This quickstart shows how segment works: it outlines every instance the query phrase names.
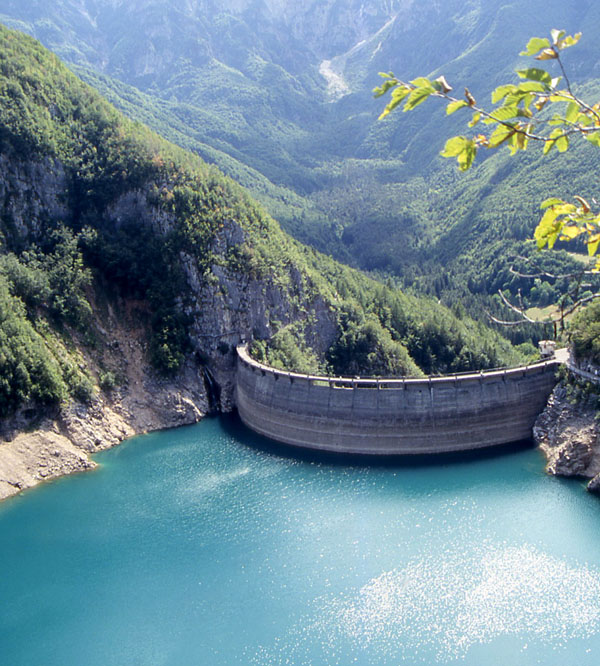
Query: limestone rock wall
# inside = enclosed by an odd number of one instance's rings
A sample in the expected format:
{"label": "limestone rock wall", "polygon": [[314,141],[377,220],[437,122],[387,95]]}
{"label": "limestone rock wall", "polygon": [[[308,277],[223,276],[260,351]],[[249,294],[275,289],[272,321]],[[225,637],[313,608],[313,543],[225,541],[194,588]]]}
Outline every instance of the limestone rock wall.
{"label": "limestone rock wall", "polygon": [[554,475],[590,479],[588,489],[600,493],[600,425],[596,419],[597,409],[586,401],[579,401],[574,404],[567,399],[567,391],[565,383],[558,384],[549,399],[547,406],[536,421],[534,429],[534,438],[547,457],[547,471]]}

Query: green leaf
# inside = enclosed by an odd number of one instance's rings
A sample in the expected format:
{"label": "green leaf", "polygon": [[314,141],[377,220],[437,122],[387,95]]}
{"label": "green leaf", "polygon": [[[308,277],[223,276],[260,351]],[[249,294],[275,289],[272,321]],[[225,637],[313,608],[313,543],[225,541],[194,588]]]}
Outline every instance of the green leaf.
{"label": "green leaf", "polygon": [[496,148],[506,141],[512,137],[515,132],[515,128],[511,126],[499,125],[492,134],[489,139],[489,148]]}
{"label": "green leaf", "polygon": [[401,86],[395,88],[392,93],[392,98],[379,117],[380,120],[384,118],[400,104],[406,96],[410,93],[411,89],[405,86]]}
{"label": "green leaf", "polygon": [[517,70],[516,72],[520,78],[526,79],[543,83],[551,85],[552,81],[552,77],[549,73],[542,69],[538,68],[527,68],[529,69]]}
{"label": "green leaf", "polygon": [[543,150],[543,154],[546,155],[555,145],[560,152],[564,152],[568,149],[569,143],[568,137],[566,137],[563,130],[559,128],[555,129],[549,136],[550,141],[545,144]]}
{"label": "green leaf", "polygon": [[595,255],[597,251],[600,244],[600,235],[596,234],[587,243],[588,255],[591,256]]}
{"label": "green leaf", "polygon": [[578,43],[581,37],[582,33],[576,33],[574,36],[568,36],[559,42],[558,47],[561,49],[570,47]]}
{"label": "green leaf", "polygon": [[456,136],[447,140],[444,150],[440,154],[444,157],[456,157],[460,170],[464,171],[469,169],[475,158],[477,151],[477,147],[474,141],[463,136]]}
{"label": "green leaf", "polygon": [[403,99],[411,92],[412,88],[406,85],[405,85],[397,87],[393,90],[392,95],[393,98],[399,98]]}
{"label": "green leaf", "polygon": [[600,147],[600,132],[595,132],[591,134],[586,134],[586,139],[591,143],[597,147]]}
{"label": "green leaf", "polygon": [[569,144],[569,140],[567,136],[563,135],[556,140],[556,146],[559,152],[562,153],[568,150]]}
{"label": "green leaf", "polygon": [[405,104],[403,111],[405,112],[413,109],[417,106],[423,103],[429,96],[435,92],[433,88],[421,87],[415,89],[411,91]]}
{"label": "green leaf", "polygon": [[458,164],[460,170],[464,171],[468,170],[471,166],[475,158],[477,151],[477,146],[473,140],[469,140],[466,145],[464,150],[457,157]]}
{"label": "green leaf", "polygon": [[550,41],[546,38],[542,38],[532,37],[529,41],[526,47],[526,50],[520,53],[520,55],[527,56],[531,56],[536,55],[540,50],[550,47]]}
{"label": "green leaf", "polygon": [[528,81],[518,85],[515,94],[517,93],[544,92],[549,91],[549,85],[535,81]]}
{"label": "green leaf", "polygon": [[575,122],[579,113],[580,108],[578,104],[574,102],[570,102],[568,106],[565,116],[566,120],[571,123]]}
{"label": "green leaf", "polygon": [[521,104],[527,109],[535,99],[535,94],[531,92],[521,91],[517,90],[517,91],[508,95],[507,96],[504,101],[503,106],[517,106]]}
{"label": "green leaf", "polygon": [[447,140],[445,146],[444,150],[441,152],[441,156],[446,157],[454,157],[459,155],[464,149],[469,140],[467,137],[461,136],[456,136]]}
{"label": "green leaf", "polygon": [[541,249],[547,245],[552,248],[558,237],[562,228],[563,224],[558,218],[559,214],[555,208],[548,208],[534,231],[534,237],[537,242],[538,249]]}
{"label": "green leaf", "polygon": [[572,240],[577,237],[582,233],[581,229],[575,225],[565,225],[561,228],[561,240],[568,240],[566,241]]}
{"label": "green leaf", "polygon": [[492,93],[492,103],[496,104],[503,99],[508,95],[516,90],[516,86],[513,84],[509,84],[507,85],[503,85],[496,88]]}
{"label": "green leaf", "polygon": [[481,119],[481,113],[476,111],[473,115],[472,120],[467,125],[471,128],[478,124]]}
{"label": "green leaf", "polygon": [[395,80],[386,80],[382,85],[373,89],[373,93],[376,98],[380,97],[385,94],[391,89],[397,86],[399,82]]}
{"label": "green leaf", "polygon": [[573,98],[571,94],[565,91],[559,91],[559,92],[550,96],[550,102],[560,102],[564,101],[569,102],[573,101]]}
{"label": "green leaf", "polygon": [[[523,132],[516,131],[510,139],[509,142],[509,146],[510,150],[513,155],[519,150],[526,150],[529,142],[529,137]],[[531,131],[531,126],[529,124],[523,131]]]}
{"label": "green leaf", "polygon": [[559,214],[554,206],[547,209],[539,223],[534,235],[537,239],[539,233],[547,229],[552,225],[554,225],[554,221],[555,221]]}
{"label": "green leaf", "polygon": [[562,204],[553,206],[557,215],[568,216],[572,216],[577,213],[577,207],[573,204],[567,202],[563,202]]}
{"label": "green leaf", "polygon": [[456,111],[461,108],[467,107],[469,106],[467,102],[463,100],[458,100],[448,104],[446,111],[446,114],[449,115],[453,114]]}
{"label": "green leaf", "polygon": [[513,119],[519,115],[519,109],[515,106],[503,106],[493,111],[491,118],[486,118],[483,122],[486,124],[491,124],[495,122],[508,120]]}
{"label": "green leaf", "polygon": [[[590,257],[596,254],[600,243],[600,233],[591,233],[587,242],[588,248],[588,253]],[[593,223],[597,230],[599,221],[596,217]]]}
{"label": "green leaf", "polygon": [[552,149],[555,145],[555,141],[553,140],[549,140],[544,143],[543,151],[543,155],[547,155]]}
{"label": "green leaf", "polygon": [[377,119],[381,120],[383,119],[392,112],[398,105],[401,101],[400,99],[395,99],[393,100],[387,104],[384,110]]}
{"label": "green leaf", "polygon": [[425,87],[432,88],[433,90],[432,82],[428,79],[425,77],[419,77],[409,82],[417,88]]}
{"label": "green leaf", "polygon": [[567,31],[563,30],[552,29],[551,32],[552,44],[557,45],[559,41],[560,40],[565,36],[566,32]]}
{"label": "green leaf", "polygon": [[540,206],[541,209],[544,209],[553,206],[565,204],[564,200],[559,199],[554,197],[545,200]]}

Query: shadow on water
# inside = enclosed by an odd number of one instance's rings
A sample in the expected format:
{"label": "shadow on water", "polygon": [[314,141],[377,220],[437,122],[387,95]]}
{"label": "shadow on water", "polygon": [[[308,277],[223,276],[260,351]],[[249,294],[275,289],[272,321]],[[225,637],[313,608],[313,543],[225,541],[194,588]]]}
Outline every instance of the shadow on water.
{"label": "shadow on water", "polygon": [[237,440],[254,449],[266,454],[307,463],[316,463],[341,467],[420,468],[460,465],[490,460],[516,454],[536,448],[533,441],[529,440],[470,451],[433,454],[395,455],[352,455],[344,453],[324,452],[302,448],[278,442],[259,435],[245,426],[236,412],[232,414],[219,416],[220,422],[225,432]]}

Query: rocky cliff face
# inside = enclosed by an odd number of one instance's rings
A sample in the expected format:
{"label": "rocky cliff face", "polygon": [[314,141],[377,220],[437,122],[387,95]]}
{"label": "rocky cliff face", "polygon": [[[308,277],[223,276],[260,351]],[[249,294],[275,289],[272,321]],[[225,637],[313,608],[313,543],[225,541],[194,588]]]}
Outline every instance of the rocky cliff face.
{"label": "rocky cliff face", "polygon": [[34,233],[39,233],[42,224],[50,220],[65,219],[68,209],[65,198],[67,187],[67,177],[62,164],[49,158],[41,161],[15,161],[0,152],[0,200],[3,204],[1,209],[4,221],[9,223],[14,236],[22,240]]}
{"label": "rocky cliff face", "polygon": [[590,479],[587,489],[600,493],[600,425],[596,419],[597,408],[588,401],[570,402],[567,398],[567,389],[564,383],[560,383],[555,389],[544,411],[537,420],[534,429],[534,438],[547,457],[547,471],[554,475]]}
{"label": "rocky cliff face", "polygon": [[[249,248],[249,235],[233,217],[224,221],[214,237],[208,253],[212,260],[208,272],[192,253],[182,250],[178,258],[185,277],[186,302],[183,308],[191,320],[189,333],[193,348],[191,356],[202,360],[218,384],[219,410],[230,411],[233,404],[233,382],[236,364],[235,346],[246,340],[269,338],[275,331],[274,326],[279,327],[298,320],[304,321],[305,340],[318,353],[324,353],[335,339],[337,328],[335,316],[322,297],[316,293],[308,277],[290,261],[282,274],[235,270],[228,259],[232,253]],[[151,227],[155,233],[165,236],[172,232],[176,223],[174,217],[155,207],[144,190],[126,193],[108,209],[109,223],[118,224],[120,219],[134,217],[141,226]]]}
{"label": "rocky cliff face", "polygon": [[[180,304],[190,319],[189,336],[191,347],[179,372],[169,379],[159,377],[148,362],[149,314],[147,302],[124,298],[106,290],[106,279],[96,280],[89,296],[94,316],[90,324],[97,342],[91,347],[82,342],[82,336],[71,331],[72,341],[81,357],[81,366],[99,387],[89,405],[72,400],[49,412],[33,408],[24,409],[0,427],[0,499],[57,476],[94,467],[90,454],[114,445],[134,434],[196,422],[210,411],[230,411],[233,406],[233,391],[236,362],[235,346],[245,339],[269,337],[274,327],[306,317],[306,340],[321,353],[330,346],[337,332],[335,317],[321,296],[315,294],[309,279],[291,261],[283,274],[235,270],[227,258],[247,245],[248,233],[233,217],[224,221],[212,240],[208,270],[193,253],[182,249],[178,258],[185,280],[185,303]],[[10,230],[12,247],[24,245],[43,234],[43,229],[70,217],[64,166],[55,160],[23,161],[0,156],[0,186],[6,229]],[[135,219],[140,226],[165,239],[176,226],[175,216],[158,207],[145,190],[129,190],[116,199],[104,212],[104,224],[119,226],[124,219]],[[108,372],[119,378],[117,389],[100,390],[101,374]]]}
{"label": "rocky cliff face", "polygon": [[97,466],[90,455],[111,447],[133,435],[197,422],[211,409],[210,400],[201,368],[189,360],[176,377],[171,379],[160,378],[152,371],[147,359],[147,332],[143,325],[143,314],[136,311],[137,304],[119,301],[96,310],[92,324],[102,337],[93,350],[74,340],[81,355],[81,363],[89,374],[97,379],[101,371],[110,371],[119,377],[119,386],[109,390],[98,390],[89,404],[70,399],[55,409],[45,410],[33,405],[21,410],[11,418],[0,423],[0,500],[43,482],[67,474],[92,469]]}

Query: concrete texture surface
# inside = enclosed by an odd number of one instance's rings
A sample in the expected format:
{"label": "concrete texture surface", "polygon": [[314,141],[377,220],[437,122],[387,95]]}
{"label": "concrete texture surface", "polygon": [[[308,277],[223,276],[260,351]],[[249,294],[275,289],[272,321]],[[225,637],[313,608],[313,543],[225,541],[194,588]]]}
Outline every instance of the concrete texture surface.
{"label": "concrete texture surface", "polygon": [[428,454],[477,449],[530,439],[534,422],[543,409],[556,383],[555,374],[560,362],[556,359],[524,367],[478,373],[403,379],[362,379],[310,376],[280,371],[260,364],[250,358],[245,347],[239,347],[236,386],[236,404],[241,419],[250,429],[274,440],[299,447],[350,454],[387,455]]}

